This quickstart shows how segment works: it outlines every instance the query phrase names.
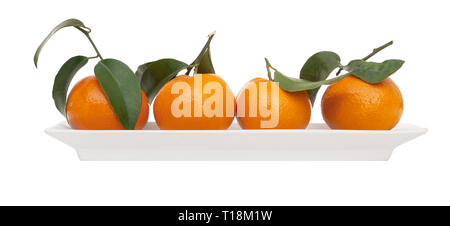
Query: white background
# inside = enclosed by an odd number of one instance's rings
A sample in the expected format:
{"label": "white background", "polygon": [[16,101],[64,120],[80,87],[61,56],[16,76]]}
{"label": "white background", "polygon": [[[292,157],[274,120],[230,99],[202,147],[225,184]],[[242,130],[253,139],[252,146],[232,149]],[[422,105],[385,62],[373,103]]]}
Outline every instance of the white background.
{"label": "white background", "polygon": [[[17,1],[0,2],[1,32],[0,39],[1,91],[0,144],[0,204],[31,204],[35,205],[72,204],[213,205],[319,205],[450,204],[449,123],[448,96],[450,79],[448,68],[450,60],[449,5],[444,1],[289,1],[99,1]],[[378,61],[393,58],[405,59],[405,65],[392,77],[402,91],[405,102],[404,114],[401,121],[427,127],[430,131],[425,135],[399,147],[388,162],[80,162],[74,150],[44,134],[44,129],[64,120],[54,106],[51,96],[53,78],[59,68],[69,57],[80,54],[95,55],[87,41],[76,29],[67,28],[55,35],[42,52],[38,71],[33,67],[32,58],[37,46],[52,28],[61,21],[72,17],[80,19],[93,30],[92,36],[103,56],[117,58],[127,63],[134,70],[139,64],[170,56],[190,63],[196,57],[211,30],[218,31],[212,43],[212,57],[218,74],[225,79],[235,94],[245,82],[257,76],[266,76],[263,57],[269,57],[273,65],[289,76],[297,76],[302,65],[309,56],[318,51],[329,50],[339,53],[344,63],[367,55],[374,48],[392,39],[396,42],[371,60]],[[93,62],[76,76],[76,80],[93,74]],[[312,122],[323,122],[318,104],[313,111]]]}

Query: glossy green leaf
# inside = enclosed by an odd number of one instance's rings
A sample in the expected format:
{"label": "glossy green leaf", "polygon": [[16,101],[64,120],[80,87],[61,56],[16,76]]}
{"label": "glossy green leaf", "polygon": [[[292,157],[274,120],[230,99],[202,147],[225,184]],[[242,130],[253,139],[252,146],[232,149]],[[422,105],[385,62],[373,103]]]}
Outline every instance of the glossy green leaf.
{"label": "glossy green leaf", "polygon": [[[210,44],[216,32],[212,32],[212,33],[208,35],[208,39],[201,51],[197,57],[193,62],[191,65],[195,65],[196,67],[196,72],[199,73],[210,73],[214,74],[215,72],[212,62],[211,57],[210,48]],[[190,71],[190,70],[191,69],[187,70]]]}
{"label": "glossy green leaf", "polygon": [[146,94],[149,100],[150,105],[156,96],[159,91],[164,85],[178,74],[182,70],[187,68],[189,66],[185,63],[174,59],[162,59],[155,61],[144,64],[138,67],[136,74],[142,88]]}
{"label": "glossy green leaf", "polygon": [[[334,70],[340,66],[340,57],[336,53],[328,51],[323,51],[315,54],[310,57],[305,63],[302,68],[300,72],[300,79],[312,81],[321,81],[327,79],[330,73]],[[311,89],[307,91],[312,105],[314,105],[317,93],[320,88]]]}
{"label": "glossy green leaf", "polygon": [[337,77],[335,77],[331,79],[318,81],[310,81],[302,79],[293,78],[286,76],[279,72],[280,71],[275,70],[274,75],[274,81],[279,83],[280,88],[281,88],[286,91],[291,92],[301,91],[305,90],[309,90],[318,88],[323,85],[330,85],[344,78],[349,75],[350,75],[350,73],[344,74]]}
{"label": "glossy green leaf", "polygon": [[109,100],[112,107],[124,129],[134,129],[140,112],[141,104],[141,88],[138,80],[132,70],[125,64],[120,61],[113,59],[103,59],[94,68],[95,75],[99,81],[102,88]]}
{"label": "glossy green leaf", "polygon": [[66,20],[57,25],[47,36],[39,46],[36,51],[34,57],[34,63],[37,68],[37,65],[40,53],[42,49],[49,39],[58,31],[63,28],[73,26],[73,27],[82,28],[89,30],[80,20],[76,19],[70,19]]}
{"label": "glossy green leaf", "polygon": [[54,81],[52,94],[54,101],[56,107],[65,118],[66,115],[66,108],[67,94],[70,83],[75,75],[83,66],[87,64],[88,58],[84,56],[75,56],[66,61],[60,69],[55,77]]}
{"label": "glossy green leaf", "polygon": [[354,60],[349,63],[345,68],[346,70],[350,72],[357,77],[369,83],[377,83],[382,81],[397,71],[404,64],[404,60],[391,59],[393,60],[387,60],[381,63],[369,62],[362,60]]}
{"label": "glossy green leaf", "polygon": [[206,73],[210,73],[215,74],[215,71],[212,63],[210,51],[210,49],[209,47],[201,59],[198,65],[197,69],[197,73],[202,73],[202,74]]}

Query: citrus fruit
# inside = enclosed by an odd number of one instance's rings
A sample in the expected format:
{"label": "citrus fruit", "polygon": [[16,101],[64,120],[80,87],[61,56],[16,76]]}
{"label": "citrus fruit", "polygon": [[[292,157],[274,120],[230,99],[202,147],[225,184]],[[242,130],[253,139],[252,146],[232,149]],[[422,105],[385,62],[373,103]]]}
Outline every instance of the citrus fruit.
{"label": "citrus fruit", "polygon": [[194,74],[192,77],[185,75],[176,77],[164,85],[158,93],[153,104],[153,110],[156,123],[160,129],[173,130],[212,130],[227,129],[231,124],[235,116],[236,106],[234,95],[223,79],[216,75],[212,74]]}
{"label": "citrus fruit", "polygon": [[[306,128],[310,120],[311,110],[311,105],[306,91],[290,92],[284,91],[275,83],[262,78],[255,78],[244,85],[237,97],[237,120],[242,129],[302,129]],[[275,95],[278,90],[278,97]]]}
{"label": "citrus fruit", "polygon": [[388,130],[393,128],[400,120],[403,110],[403,101],[401,93],[399,89],[391,79],[387,78],[381,82],[374,84],[368,83],[354,76],[350,75],[328,87],[322,98],[322,114],[325,121],[331,129],[374,130]]}
{"label": "citrus fruit", "polygon": [[[108,99],[95,76],[88,76],[80,81],[74,86],[69,95],[66,108],[67,115],[67,119],[71,127],[75,129],[98,130],[121,130],[123,128]],[[142,91],[142,100],[141,108],[135,129],[142,129],[145,125],[147,123],[149,110],[147,95]]]}

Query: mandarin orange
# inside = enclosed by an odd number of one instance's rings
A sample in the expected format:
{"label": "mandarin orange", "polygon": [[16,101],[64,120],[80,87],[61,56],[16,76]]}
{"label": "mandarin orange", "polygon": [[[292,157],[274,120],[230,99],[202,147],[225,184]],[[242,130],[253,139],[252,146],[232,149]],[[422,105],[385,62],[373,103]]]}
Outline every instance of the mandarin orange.
{"label": "mandarin orange", "polygon": [[192,77],[185,75],[176,77],[164,85],[158,93],[153,104],[153,111],[156,123],[160,129],[171,130],[212,130],[227,129],[231,124],[235,116],[236,106],[234,95],[223,79],[216,75],[212,74],[194,74]]}
{"label": "mandarin orange", "polygon": [[401,93],[396,84],[389,77],[381,82],[374,84],[368,83],[354,76],[351,75],[343,79],[328,87],[322,98],[322,114],[325,121],[331,129],[374,130],[388,130],[393,128],[400,120],[403,110],[403,101]]}
{"label": "mandarin orange", "polygon": [[[66,113],[68,122],[73,129],[97,130],[119,130],[123,129],[121,124],[99,82],[95,76],[88,76],[77,83],[70,92],[67,102]],[[142,90],[142,99],[141,108],[135,129],[142,129],[147,123],[149,111],[148,98]]]}
{"label": "mandarin orange", "polygon": [[[269,82],[269,80],[261,78],[255,78],[244,85],[237,97],[237,120],[242,129],[302,129],[306,128],[310,120],[311,112],[311,105],[306,91],[290,92],[285,91],[278,86],[275,82]],[[274,91],[275,88],[278,93],[278,97]]]}

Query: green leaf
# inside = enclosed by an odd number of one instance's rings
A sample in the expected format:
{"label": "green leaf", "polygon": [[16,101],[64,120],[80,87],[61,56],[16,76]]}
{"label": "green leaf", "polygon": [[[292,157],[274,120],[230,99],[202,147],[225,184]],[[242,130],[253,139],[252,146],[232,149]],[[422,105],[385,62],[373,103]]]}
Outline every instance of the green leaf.
{"label": "green leaf", "polygon": [[95,75],[99,81],[102,88],[109,100],[112,107],[124,129],[134,129],[140,112],[141,104],[141,88],[138,80],[131,69],[125,64],[120,61],[113,59],[103,59],[94,68]]}
{"label": "green leaf", "polygon": [[209,46],[207,50],[201,59],[197,68],[197,73],[202,73],[200,74],[209,73],[215,74],[215,71],[212,63],[210,51],[210,50]]}
{"label": "green leaf", "polygon": [[54,101],[56,107],[65,118],[66,116],[66,107],[67,93],[70,83],[75,75],[83,66],[87,64],[88,58],[84,56],[75,56],[66,61],[60,69],[55,77],[54,81],[52,94]]}
{"label": "green leaf", "polygon": [[[336,53],[328,51],[323,51],[315,54],[310,57],[305,63],[302,68],[300,72],[300,78],[305,80],[314,81],[318,81],[325,80],[329,75],[332,71],[340,66],[340,57]],[[307,91],[312,105],[314,105],[317,93],[320,88],[321,87],[313,89]]]}
{"label": "green leaf", "polygon": [[[212,33],[208,35],[208,39],[201,51],[194,61],[193,61],[191,65],[195,65],[197,74],[198,73],[215,73],[215,71],[212,63],[210,51],[210,44],[216,32],[212,32]],[[189,67],[188,72],[190,72],[190,68]]]}
{"label": "green leaf", "polygon": [[187,68],[189,66],[185,63],[174,59],[161,59],[156,61],[155,61],[144,64],[138,67],[136,74],[142,88],[146,94],[149,100],[150,105],[159,91],[164,85],[178,74],[182,70]]}
{"label": "green leaf", "polygon": [[80,20],[76,19],[70,19],[66,20],[57,25],[47,36],[39,46],[36,51],[34,57],[34,63],[37,68],[37,65],[40,53],[42,49],[49,39],[58,31],[63,28],[72,26],[74,27],[87,29],[89,31],[90,29],[85,26]]}
{"label": "green leaf", "polygon": [[310,81],[301,79],[293,78],[286,76],[279,72],[280,71],[275,70],[274,75],[274,81],[279,83],[280,88],[281,88],[286,91],[290,92],[294,92],[306,90],[310,90],[318,88],[323,85],[329,85],[334,83],[344,78],[349,75],[350,75],[350,73],[344,74],[337,77],[335,77],[331,79],[318,81]]}
{"label": "green leaf", "polygon": [[355,60],[351,61],[348,65],[344,67],[346,71],[347,70],[357,77],[369,83],[377,83],[382,81],[397,71],[404,64],[404,60],[390,59],[392,60],[387,60],[381,63],[369,62],[362,60]]}

